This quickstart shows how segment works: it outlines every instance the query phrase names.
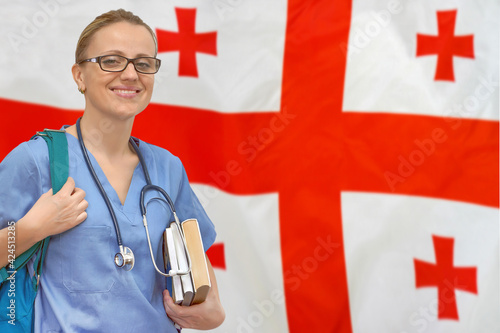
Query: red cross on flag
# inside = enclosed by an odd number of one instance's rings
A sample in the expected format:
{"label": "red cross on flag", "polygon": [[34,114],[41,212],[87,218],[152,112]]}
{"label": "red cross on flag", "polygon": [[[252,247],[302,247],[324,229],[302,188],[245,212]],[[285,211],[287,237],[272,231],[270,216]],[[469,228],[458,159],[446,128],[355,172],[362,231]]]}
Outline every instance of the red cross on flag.
{"label": "red cross on flag", "polygon": [[[251,1],[255,4],[250,7],[242,1],[229,1],[231,5],[224,1],[193,1],[190,5],[181,0],[162,5],[161,15],[154,16],[151,23],[157,34],[160,56],[162,60],[162,69],[156,76],[157,85],[153,100],[158,103],[226,112],[280,111],[284,44],[286,24],[286,1]],[[255,98],[256,93],[263,98]]]}
{"label": "red cross on flag", "polygon": [[199,33],[195,32],[196,14],[196,8],[192,9],[180,8],[175,8],[179,31],[175,32],[165,31],[160,29],[156,29],[156,33],[159,47],[157,52],[166,52],[179,51],[179,67],[178,76],[189,76],[198,77],[196,53],[203,53],[217,55],[216,46],[217,32]]}
{"label": "red cross on flag", "polygon": [[459,36],[455,36],[455,28],[457,10],[437,11],[438,29],[438,36],[430,36],[421,34],[417,34],[417,56],[432,55],[437,55],[437,64],[435,80],[447,80],[454,81],[453,57],[457,56],[462,57],[474,58],[474,54],[473,35]]}
{"label": "red cross on flag", "polygon": [[498,234],[498,209],[478,205],[439,199],[388,194],[376,194],[353,192],[343,192],[342,205],[347,271],[353,332],[382,332],[397,328],[397,332],[480,332],[486,327],[497,327],[498,319],[493,314],[498,308],[498,297],[489,293],[498,291],[498,257],[494,255],[498,250],[498,237],[490,237]]}
{"label": "red cross on flag", "polygon": [[[445,5],[434,1],[416,2],[393,1],[379,2],[353,1],[352,18],[348,45],[343,45],[343,52],[348,53],[343,109],[347,111],[406,113],[436,116],[494,120],[498,119],[498,104],[493,103],[491,97],[498,89],[497,71],[491,70],[499,63],[495,56],[499,52],[490,47],[495,39],[494,29],[497,11],[487,10],[476,2],[459,1]],[[359,98],[359,94],[363,94],[364,98]]]}
{"label": "red cross on flag", "polygon": [[28,4],[10,1],[0,12],[0,30],[4,36],[0,50],[0,128],[5,135],[0,144],[0,158],[39,129],[74,123],[84,105],[70,74],[76,40],[84,26],[103,11],[123,7],[139,15],[157,32],[162,69],[155,76],[155,90],[151,104],[135,121],[134,135],[168,149],[182,159],[193,187],[216,226],[219,238],[208,252],[216,272],[227,320],[212,332],[264,333],[287,332],[496,332],[500,330],[499,269],[499,44],[498,39],[500,4],[496,1],[309,0],[194,0],[150,1],[147,6],[136,1],[84,2],[45,0]]}

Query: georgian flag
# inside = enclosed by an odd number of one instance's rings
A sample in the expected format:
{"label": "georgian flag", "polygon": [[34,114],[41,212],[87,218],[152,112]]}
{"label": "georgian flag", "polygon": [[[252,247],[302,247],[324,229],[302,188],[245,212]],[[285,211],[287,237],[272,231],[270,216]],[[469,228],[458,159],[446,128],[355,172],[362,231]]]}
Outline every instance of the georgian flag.
{"label": "georgian flag", "polygon": [[0,128],[4,134],[0,144],[0,157],[44,127],[57,128],[74,122],[85,106],[70,74],[78,35],[94,17],[110,9],[125,8],[142,17],[157,33],[162,68],[155,78],[155,90],[151,105],[136,119],[134,135],[170,150],[182,159],[194,189],[215,224],[219,237],[208,253],[216,272],[221,298],[227,312],[225,324],[212,332],[471,332],[499,331],[499,188],[498,21],[500,5],[495,0],[465,1],[293,0],[181,0],[147,2],[42,0],[6,2],[0,12]]}

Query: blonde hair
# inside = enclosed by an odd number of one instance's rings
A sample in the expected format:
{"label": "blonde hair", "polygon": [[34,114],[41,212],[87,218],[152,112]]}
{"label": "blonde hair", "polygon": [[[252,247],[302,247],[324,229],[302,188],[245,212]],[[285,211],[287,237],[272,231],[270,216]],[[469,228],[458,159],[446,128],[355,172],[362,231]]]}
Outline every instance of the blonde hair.
{"label": "blonde hair", "polygon": [[123,9],[119,9],[117,10],[112,10],[97,17],[82,31],[78,41],[75,53],[75,62],[77,63],[85,59],[85,51],[86,51],[94,34],[102,28],[114,23],[123,22],[127,22],[133,24],[140,25],[146,28],[150,32],[155,44],[155,57],[156,57],[158,48],[156,36],[152,29],[139,17],[130,12]]}

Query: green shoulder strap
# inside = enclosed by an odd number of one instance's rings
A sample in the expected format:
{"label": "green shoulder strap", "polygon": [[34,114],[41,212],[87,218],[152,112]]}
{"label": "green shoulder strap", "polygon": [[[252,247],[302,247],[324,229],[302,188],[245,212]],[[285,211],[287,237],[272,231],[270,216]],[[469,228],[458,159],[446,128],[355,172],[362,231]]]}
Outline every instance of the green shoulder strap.
{"label": "green shoulder strap", "polygon": [[[69,173],[69,163],[67,141],[65,131],[44,129],[45,130],[36,134],[46,141],[48,147],[50,165],[51,183],[54,195],[60,190],[67,180]],[[34,262],[34,267],[36,279],[33,282],[37,284],[42,269],[42,265],[50,237],[48,237],[43,240],[35,244],[29,249],[17,257],[14,263],[14,267],[16,271],[23,267],[40,248],[42,252],[36,258]],[[0,276],[2,282],[8,277],[5,267],[0,270]]]}
{"label": "green shoulder strap", "polygon": [[[65,131],[45,129],[43,132],[38,132],[37,135],[41,136],[46,142],[48,146],[50,169],[51,179],[51,183],[53,191],[53,195],[57,193],[67,181],[69,174],[69,161],[67,140]],[[37,278],[37,284],[42,271],[42,265],[50,239],[49,236],[40,242],[41,254],[36,259],[34,263],[35,275]]]}
{"label": "green shoulder strap", "polygon": [[45,129],[43,132],[36,132],[40,136],[47,142],[49,153],[51,180],[53,192],[54,195],[59,191],[66,182],[68,177],[69,169],[68,149],[65,131]]}

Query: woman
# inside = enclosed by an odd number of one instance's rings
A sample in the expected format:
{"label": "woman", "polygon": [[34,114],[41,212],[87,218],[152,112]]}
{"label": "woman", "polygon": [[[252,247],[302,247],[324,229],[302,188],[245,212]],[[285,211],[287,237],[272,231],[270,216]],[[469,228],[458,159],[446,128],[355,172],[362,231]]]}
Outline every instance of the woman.
{"label": "woman", "polygon": [[[150,101],[154,83],[154,76],[161,63],[156,59],[157,47],[154,32],[138,17],[122,9],[106,13],[98,17],[84,29],[77,44],[76,62],[72,69],[73,76],[79,90],[85,96],[85,109],[81,120],[74,125],[65,127],[69,153],[70,177],[58,194],[52,195],[47,147],[43,139],[23,143],[11,152],[0,165],[1,200],[0,219],[0,267],[7,265],[7,222],[16,221],[16,253],[21,253],[43,238],[51,236],[42,274],[40,290],[35,303],[35,332],[176,332],[174,325],[198,329],[210,329],[221,325],[225,315],[219,299],[215,276],[209,263],[212,287],[205,302],[185,308],[174,303],[166,287],[166,278],[155,272],[150,257],[139,206],[140,191],[146,183],[145,173],[140,164],[138,154],[129,140],[135,116],[144,110]],[[135,140],[144,159],[153,184],[162,187],[171,196],[180,219],[198,218],[205,250],[214,242],[216,234],[213,226],[190,187],[182,163],[167,151],[139,140]],[[116,267],[113,258],[118,249],[114,227],[104,200],[85,162],[85,153],[78,140],[79,130],[93,169],[113,207],[125,246],[132,248],[136,259],[133,270]],[[152,200],[148,206],[148,220],[153,250],[159,266],[162,261],[161,244],[162,231],[173,218],[169,209],[160,200]],[[146,201],[158,195],[150,194]]]}

